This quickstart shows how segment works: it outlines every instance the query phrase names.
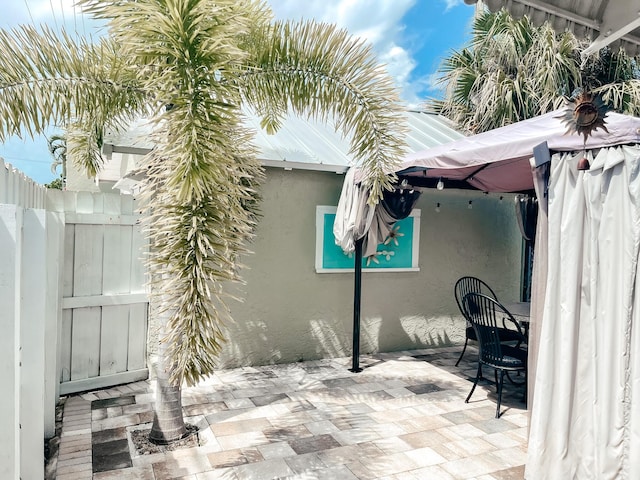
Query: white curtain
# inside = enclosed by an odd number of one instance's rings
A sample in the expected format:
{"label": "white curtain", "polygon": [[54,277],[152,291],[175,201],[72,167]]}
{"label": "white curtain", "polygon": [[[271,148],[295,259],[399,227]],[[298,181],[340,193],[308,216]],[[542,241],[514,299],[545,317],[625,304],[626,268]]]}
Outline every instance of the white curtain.
{"label": "white curtain", "polygon": [[528,395],[527,402],[529,410],[532,411],[535,388],[535,380],[540,341],[540,335],[543,317],[547,278],[548,228],[547,210],[548,210],[546,183],[546,177],[550,165],[546,165],[540,168],[536,168],[535,159],[531,159],[532,173],[538,204],[538,216],[536,224],[535,256],[532,275],[530,321],[528,333]]}
{"label": "white curtain", "polygon": [[637,145],[601,149],[594,159],[588,151],[591,170],[577,171],[577,162],[584,155],[556,154],[552,159],[548,198],[548,221],[547,282],[541,327],[525,477],[530,480],[640,479],[640,288],[638,280],[638,256],[640,241],[640,149]]}

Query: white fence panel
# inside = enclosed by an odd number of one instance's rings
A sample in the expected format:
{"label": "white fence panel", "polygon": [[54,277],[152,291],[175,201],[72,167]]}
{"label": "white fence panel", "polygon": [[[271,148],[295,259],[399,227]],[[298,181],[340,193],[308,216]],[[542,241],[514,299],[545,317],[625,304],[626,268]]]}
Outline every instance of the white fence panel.
{"label": "white fence panel", "polygon": [[24,213],[23,226],[23,243],[21,267],[21,290],[20,327],[22,368],[20,374],[21,379],[20,404],[21,447],[21,460],[20,477],[26,479],[35,479],[44,478],[44,464],[33,460],[41,457],[44,447],[44,435],[45,407],[44,403],[45,371],[45,334],[47,277],[46,214],[44,210],[27,209]]}
{"label": "white fence panel", "polygon": [[19,348],[20,342],[20,304],[19,300],[20,272],[20,263],[22,244],[23,209],[15,205],[0,205],[0,273],[0,303],[2,310],[0,317],[0,381],[4,387],[0,399],[0,433],[0,478],[14,480],[20,478],[20,433],[19,424],[20,390]]}
{"label": "white fence panel", "polygon": [[24,208],[44,208],[47,189],[27,177],[21,172],[13,168],[10,163],[6,163],[0,156],[0,204],[7,204],[18,205]]}
{"label": "white fence panel", "polygon": [[60,378],[62,394],[148,378],[146,363],[146,340],[148,303],[142,258],[145,241],[140,231],[139,220],[132,197],[115,194],[80,192],[64,192],[63,204],[65,212],[65,240],[61,358]]}
{"label": "white fence panel", "polygon": [[64,238],[64,214],[52,212],[46,211],[46,254],[47,260],[46,283],[47,287],[44,292],[46,296],[45,321],[45,387],[44,394],[45,416],[44,430],[45,438],[52,438],[55,433],[55,405],[59,397],[59,372],[60,356],[59,347],[61,343],[62,301]]}

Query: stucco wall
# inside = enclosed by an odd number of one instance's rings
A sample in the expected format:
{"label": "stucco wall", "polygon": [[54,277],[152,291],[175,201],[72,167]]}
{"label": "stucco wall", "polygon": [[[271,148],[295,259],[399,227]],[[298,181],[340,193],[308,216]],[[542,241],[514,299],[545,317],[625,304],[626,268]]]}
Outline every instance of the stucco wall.
{"label": "stucco wall", "polygon": [[[268,169],[263,191],[263,216],[257,229],[257,236],[251,247],[254,253],[243,260],[248,267],[244,272],[245,285],[238,287],[246,301],[232,304],[233,323],[227,325],[228,341],[220,358],[220,365],[226,367],[288,362],[326,357],[350,355],[353,308],[353,273],[315,274],[315,210],[317,205],[337,205],[344,176],[335,174],[295,170]],[[453,297],[453,285],[460,276],[470,274],[485,279],[505,302],[519,300],[521,240],[514,213],[513,197],[487,194],[446,190],[424,192],[417,206],[422,210],[420,240],[420,272],[394,273],[367,272],[363,275],[361,353],[446,345],[463,342],[463,324]],[[435,212],[436,202],[441,202],[440,213]],[[473,209],[468,208],[469,199],[473,201]]]}

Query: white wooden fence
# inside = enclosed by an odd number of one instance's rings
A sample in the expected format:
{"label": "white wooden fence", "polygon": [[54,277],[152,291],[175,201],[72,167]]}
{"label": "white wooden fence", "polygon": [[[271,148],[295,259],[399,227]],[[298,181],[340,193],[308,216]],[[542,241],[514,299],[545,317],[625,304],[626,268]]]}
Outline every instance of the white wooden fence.
{"label": "white wooden fence", "polygon": [[30,179],[25,175],[8,164],[0,157],[0,204],[11,204],[20,206],[24,208],[44,208],[47,189]]}
{"label": "white wooden fence", "polygon": [[143,241],[138,227],[134,201],[130,196],[67,192],[47,190],[0,160],[0,381],[4,388],[0,400],[0,479],[41,480],[44,476],[43,456],[44,439],[53,436],[55,428],[55,406],[60,394],[100,387],[146,378],[146,350],[147,300],[144,288],[144,271],[140,257]]}
{"label": "white wooden fence", "polygon": [[64,209],[65,227],[60,370],[61,394],[76,392],[144,379],[149,375],[146,364],[147,298],[142,257],[144,242],[132,196],[115,194],[80,192],[51,192],[58,201],[51,208]]}

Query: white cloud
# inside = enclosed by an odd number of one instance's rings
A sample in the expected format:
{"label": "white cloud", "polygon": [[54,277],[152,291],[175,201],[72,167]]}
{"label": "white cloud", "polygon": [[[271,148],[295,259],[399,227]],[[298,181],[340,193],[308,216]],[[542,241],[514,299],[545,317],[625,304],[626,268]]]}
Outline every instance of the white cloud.
{"label": "white cloud", "polygon": [[370,42],[380,61],[386,64],[387,71],[395,78],[397,85],[401,88],[403,97],[408,102],[414,104],[417,100],[416,92],[419,90],[410,82],[411,73],[416,65],[416,61],[408,50],[402,47],[401,37],[404,29],[402,19],[415,3],[416,0],[331,0],[302,2],[298,0],[268,0],[277,19],[313,19],[333,23],[348,30],[352,34],[363,38]]}
{"label": "white cloud", "polygon": [[445,11],[448,11],[453,8],[463,3],[463,0],[444,0],[446,4],[446,8]]}
{"label": "white cloud", "polygon": [[380,61],[386,65],[386,70],[395,80],[396,84],[401,90],[403,99],[411,106],[416,106],[419,102],[417,93],[418,87],[415,81],[411,79],[411,74],[416,65],[416,61],[406,49],[394,44],[386,51],[379,55]]}
{"label": "white cloud", "polygon": [[433,73],[426,75],[417,82],[423,91],[427,93],[427,97],[434,98],[442,98],[445,91],[445,86],[438,81],[441,79],[441,74],[438,72],[433,72]]}
{"label": "white cloud", "polygon": [[362,36],[375,45],[387,43],[402,29],[400,21],[405,14],[414,4],[416,0],[332,0],[304,2],[297,0],[270,0],[271,7],[276,17],[280,19],[312,19],[333,23],[348,30],[353,35]]}

